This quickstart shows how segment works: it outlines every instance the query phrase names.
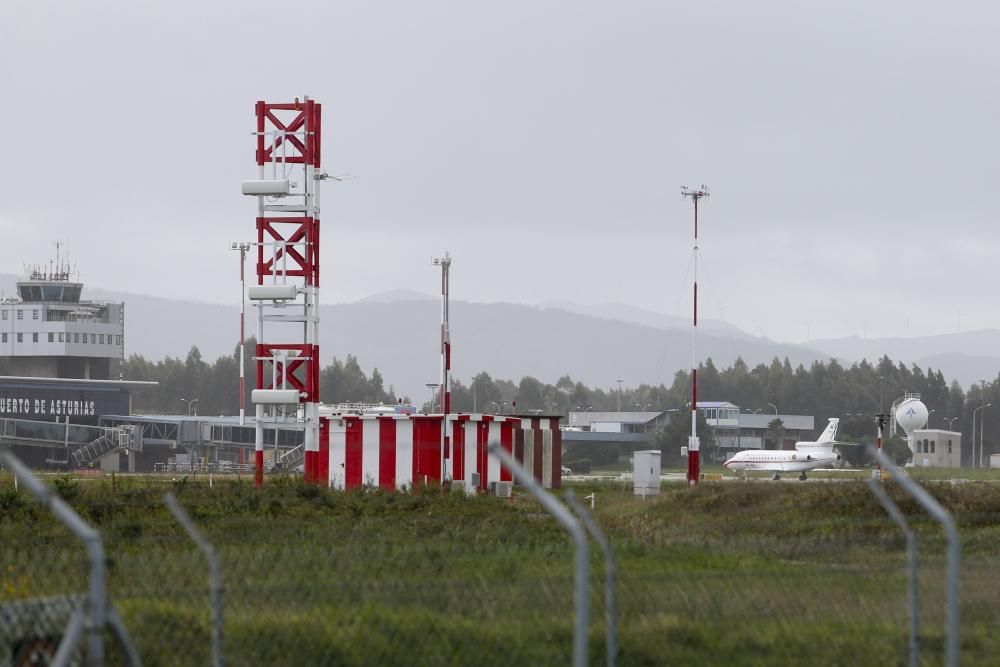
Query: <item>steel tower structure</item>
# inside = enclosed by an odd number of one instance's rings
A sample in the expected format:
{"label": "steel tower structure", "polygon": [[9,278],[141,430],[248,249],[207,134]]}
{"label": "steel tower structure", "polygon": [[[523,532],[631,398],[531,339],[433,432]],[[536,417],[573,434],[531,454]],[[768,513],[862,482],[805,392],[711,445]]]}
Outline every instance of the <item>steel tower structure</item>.
{"label": "steel tower structure", "polygon": [[264,427],[266,423],[298,421],[304,424],[305,480],[318,482],[319,422],[319,324],[318,309],[320,278],[320,200],[318,184],[326,176],[321,173],[321,105],[306,97],[290,103],[255,103],[257,180],[243,181],[243,194],[257,197],[256,238],[256,285],[249,287],[247,296],[257,308],[257,342],[255,351],[256,387],[251,394],[255,409],[255,484],[263,484]]}
{"label": "steel tower structure", "polygon": [[442,481],[448,477],[448,465],[451,455],[448,419],[451,409],[451,388],[450,383],[451,361],[451,347],[449,321],[449,288],[450,268],[452,261],[450,255],[447,251],[443,258],[434,258],[433,263],[441,267],[441,291],[442,297],[441,342],[440,348],[441,358],[441,382],[439,390],[439,401],[444,418],[442,422],[443,451],[442,470]]}

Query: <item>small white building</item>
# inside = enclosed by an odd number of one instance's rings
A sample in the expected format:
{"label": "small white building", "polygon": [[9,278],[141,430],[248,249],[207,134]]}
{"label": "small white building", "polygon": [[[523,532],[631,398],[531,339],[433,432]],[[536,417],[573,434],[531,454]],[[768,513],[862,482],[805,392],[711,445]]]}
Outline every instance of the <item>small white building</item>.
{"label": "small white building", "polygon": [[961,441],[961,433],[942,429],[915,429],[913,433],[912,440],[910,444],[913,455],[913,465],[919,467],[961,467],[962,462]]}

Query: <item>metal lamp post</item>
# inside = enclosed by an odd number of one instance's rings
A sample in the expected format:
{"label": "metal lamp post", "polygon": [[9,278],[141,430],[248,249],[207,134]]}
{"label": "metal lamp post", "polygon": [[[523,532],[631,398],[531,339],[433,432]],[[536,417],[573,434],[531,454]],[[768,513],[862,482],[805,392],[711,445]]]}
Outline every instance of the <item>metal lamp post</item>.
{"label": "metal lamp post", "polygon": [[[981,467],[981,460],[977,459],[976,454],[976,444],[975,440],[976,432],[976,413],[992,405],[992,403],[988,404],[982,405],[973,410],[972,419],[972,441],[973,449],[972,453],[973,457],[973,467]],[[980,443],[980,459],[982,455],[982,446]]]}
{"label": "metal lamp post", "polygon": [[774,411],[775,416],[779,415],[778,414],[778,410],[777,408],[774,404],[770,403],[766,403],[775,410]]}

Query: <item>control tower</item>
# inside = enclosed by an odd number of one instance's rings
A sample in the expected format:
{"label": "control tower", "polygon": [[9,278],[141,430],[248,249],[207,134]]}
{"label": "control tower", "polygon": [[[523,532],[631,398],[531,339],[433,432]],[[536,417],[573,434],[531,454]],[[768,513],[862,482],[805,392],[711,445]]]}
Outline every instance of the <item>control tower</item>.
{"label": "control tower", "polygon": [[26,278],[17,283],[17,297],[0,300],[0,374],[12,376],[109,380],[120,378],[123,355],[124,317],[124,303],[81,300],[83,283],[73,281],[68,265],[58,260],[48,269],[36,266],[29,269]]}

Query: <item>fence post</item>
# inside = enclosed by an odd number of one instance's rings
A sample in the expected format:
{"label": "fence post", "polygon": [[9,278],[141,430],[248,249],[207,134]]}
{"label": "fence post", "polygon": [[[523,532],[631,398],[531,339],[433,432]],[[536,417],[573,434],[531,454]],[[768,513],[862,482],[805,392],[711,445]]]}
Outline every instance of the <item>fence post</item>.
{"label": "fence post", "polygon": [[948,540],[947,573],[947,629],[945,662],[948,667],[957,667],[959,660],[960,611],[958,602],[961,549],[957,527],[951,514],[938,503],[924,488],[910,478],[892,462],[883,450],[877,450],[869,445],[869,449],[874,451],[875,456],[885,469],[889,470],[892,478],[937,521],[942,524]]}
{"label": "fence post", "polygon": [[572,537],[576,545],[576,564],[574,597],[575,605],[575,618],[573,660],[573,667],[584,667],[588,661],[587,641],[589,620],[588,613],[589,552],[585,532],[579,521],[549,493],[544,490],[534,477],[525,470],[496,440],[489,444],[489,452],[500,460],[501,464],[510,469],[515,480],[522,485],[536,498],[543,508],[557,520]]}
{"label": "fence post", "polygon": [[[99,533],[84,521],[66,502],[43,483],[8,449],[0,450],[0,457],[11,472],[45,508],[52,512],[61,523],[85,544],[90,562],[90,574],[87,622],[83,629],[87,635],[87,658],[90,664],[101,666],[104,662],[103,630],[105,625],[107,604],[105,588],[105,556]],[[72,619],[63,640],[75,643],[79,636],[79,631],[74,631]],[[71,653],[73,648],[67,644],[67,658]],[[61,644],[59,653],[64,652]]]}
{"label": "fence post", "polygon": [[571,490],[567,490],[564,495],[567,503],[580,519],[585,527],[603,551],[605,558],[605,594],[607,634],[606,649],[608,667],[616,666],[618,652],[617,637],[617,626],[616,577],[617,567],[610,544],[605,535],[586,508],[578,501]]}
{"label": "fence post", "polygon": [[209,581],[212,610],[212,621],[213,625],[212,644],[213,667],[223,667],[224,663],[222,648],[222,628],[223,624],[222,601],[222,579],[220,563],[212,545],[199,532],[190,517],[179,504],[176,498],[172,493],[168,493],[163,500],[173,515],[202,552],[209,564]]}
{"label": "fence post", "polygon": [[908,569],[910,616],[910,639],[909,646],[911,667],[919,667],[919,610],[917,570],[918,572],[917,544],[915,535],[902,512],[889,496],[878,481],[873,479],[867,481],[870,489],[896,524],[901,528],[906,538],[908,558]]}

